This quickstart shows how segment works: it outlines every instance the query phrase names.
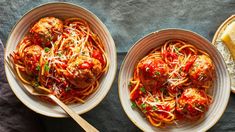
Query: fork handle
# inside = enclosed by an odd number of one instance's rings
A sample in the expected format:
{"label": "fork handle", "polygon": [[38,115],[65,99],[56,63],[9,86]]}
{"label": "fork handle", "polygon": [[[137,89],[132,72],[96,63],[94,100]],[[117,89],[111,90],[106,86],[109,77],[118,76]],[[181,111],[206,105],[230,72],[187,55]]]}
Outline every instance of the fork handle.
{"label": "fork handle", "polygon": [[76,113],[61,101],[56,97],[53,95],[49,95],[50,98],[56,103],[68,114],[83,128],[86,132],[99,132],[99,131],[85,120],[79,115]]}

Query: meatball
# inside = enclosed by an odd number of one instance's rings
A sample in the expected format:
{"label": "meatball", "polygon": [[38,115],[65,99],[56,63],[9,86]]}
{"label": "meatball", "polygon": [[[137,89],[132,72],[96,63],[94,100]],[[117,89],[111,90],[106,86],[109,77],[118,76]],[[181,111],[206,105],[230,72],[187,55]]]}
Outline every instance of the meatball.
{"label": "meatball", "polygon": [[31,28],[30,32],[33,36],[34,40],[33,41],[38,44],[44,46],[42,47],[46,46],[50,47],[51,43],[51,41],[53,42],[57,40],[58,35],[62,34],[63,30],[63,22],[60,20],[54,17],[46,17],[41,19]]}
{"label": "meatball", "polygon": [[82,56],[78,57],[75,61],[69,64],[68,65],[67,69],[68,73],[67,77],[70,82],[78,88],[85,88],[92,85],[96,80],[98,76],[102,71],[102,65],[99,60],[93,58]]}
{"label": "meatball", "polygon": [[205,88],[209,88],[212,84],[212,82],[214,71],[214,66],[212,61],[208,56],[204,55],[199,55],[189,70],[189,74],[190,78],[195,85],[200,86]]}
{"label": "meatball", "polygon": [[38,72],[40,68],[39,67],[39,62],[42,50],[44,50],[38,45],[31,45],[27,47],[26,47],[23,52],[24,54],[23,56],[24,64],[26,68],[26,72],[28,75],[32,75]]}
{"label": "meatball", "polygon": [[192,88],[188,88],[184,90],[182,94],[178,100],[176,108],[176,111],[183,115],[185,117],[189,119],[198,119],[204,115],[204,114],[208,109],[209,105],[211,102],[211,100],[207,95],[203,89]]}
{"label": "meatball", "polygon": [[168,75],[168,67],[166,63],[160,58],[151,58],[149,57],[144,60],[145,61],[140,62],[139,69],[140,80],[141,82],[145,87],[148,91],[152,91],[154,89],[158,88],[162,86],[164,82],[166,82]]}

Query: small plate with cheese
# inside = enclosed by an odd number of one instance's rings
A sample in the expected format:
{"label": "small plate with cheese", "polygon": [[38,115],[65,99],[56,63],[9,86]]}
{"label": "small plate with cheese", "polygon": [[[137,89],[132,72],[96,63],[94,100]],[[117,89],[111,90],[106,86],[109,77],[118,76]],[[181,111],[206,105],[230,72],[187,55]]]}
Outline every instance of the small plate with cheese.
{"label": "small plate with cheese", "polygon": [[232,16],[225,20],[217,30],[212,41],[212,44],[214,44],[220,52],[222,55],[226,63],[227,67],[228,70],[230,75],[231,81],[231,90],[234,94],[235,92],[235,15],[232,15]]}

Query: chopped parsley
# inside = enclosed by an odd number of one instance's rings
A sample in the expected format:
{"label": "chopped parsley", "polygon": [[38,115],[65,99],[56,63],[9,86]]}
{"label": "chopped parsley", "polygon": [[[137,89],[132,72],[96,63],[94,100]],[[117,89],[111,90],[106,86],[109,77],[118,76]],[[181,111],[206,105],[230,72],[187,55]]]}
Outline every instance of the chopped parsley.
{"label": "chopped parsley", "polygon": [[77,61],[75,64],[76,68],[79,64]]}
{"label": "chopped parsley", "polygon": [[40,69],[40,65],[37,65],[36,68],[37,71],[41,70]]}
{"label": "chopped parsley", "polygon": [[144,103],[142,103],[141,106],[141,108],[146,108],[147,105]]}
{"label": "chopped parsley", "polygon": [[60,57],[63,55],[59,52],[58,55]]}
{"label": "chopped parsley", "polygon": [[140,90],[141,92],[145,93],[146,91],[144,87],[141,87]]}
{"label": "chopped parsley", "polygon": [[133,104],[131,106],[133,110],[135,108],[137,107],[136,103],[132,101],[131,103]]}
{"label": "chopped parsley", "polygon": [[39,86],[39,82],[33,82],[33,87],[38,87]]}
{"label": "chopped parsley", "polygon": [[179,48],[177,46],[175,49],[177,55],[180,55],[179,50]]}
{"label": "chopped parsley", "polygon": [[146,110],[141,111],[144,113],[145,113],[148,111]]}
{"label": "chopped parsley", "polygon": [[160,100],[157,98],[155,98],[155,101],[158,102]]}
{"label": "chopped parsley", "polygon": [[52,41],[53,39],[53,37],[49,37],[49,41]]}
{"label": "chopped parsley", "polygon": [[49,64],[47,61],[44,67],[45,71],[47,71],[47,73],[50,69]]}
{"label": "chopped parsley", "polygon": [[45,46],[44,50],[46,53],[50,51],[50,48],[46,47]]}
{"label": "chopped parsley", "polygon": [[158,109],[156,108],[158,107],[154,106],[152,108],[154,111]]}
{"label": "chopped parsley", "polygon": [[179,48],[177,47],[174,49],[177,51],[179,51]]}
{"label": "chopped parsley", "polygon": [[161,72],[157,71],[156,70],[155,75],[160,75],[160,73]]}

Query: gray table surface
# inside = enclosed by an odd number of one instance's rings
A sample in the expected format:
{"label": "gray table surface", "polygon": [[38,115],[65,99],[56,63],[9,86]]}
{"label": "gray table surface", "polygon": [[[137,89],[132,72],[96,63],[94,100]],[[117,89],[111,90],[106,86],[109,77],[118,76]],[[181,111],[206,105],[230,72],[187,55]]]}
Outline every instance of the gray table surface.
{"label": "gray table surface", "polygon": [[[116,45],[118,54],[118,72],[123,59],[129,48],[140,38],[149,33],[160,29],[169,28],[181,28],[191,30],[200,34],[211,41],[215,32],[220,24],[228,17],[235,13],[235,0],[196,0],[192,1],[186,0],[178,0],[174,1],[168,0],[127,0],[129,1],[121,0],[117,1],[113,0],[102,0],[98,1],[90,0],[72,0],[67,2],[69,2],[80,5],[88,9],[98,16],[107,27],[111,33]],[[5,132],[10,131],[30,132],[31,131],[42,131],[55,132],[53,131],[66,132],[81,131],[82,129],[70,118],[57,119],[43,116],[35,113],[22,104],[15,96],[10,89],[5,77],[3,66],[3,50],[0,44],[0,126],[0,130]],[[101,131],[140,131],[127,117],[122,108],[118,96],[117,73],[116,78],[109,93],[99,105],[90,111],[81,116]],[[29,10],[38,5],[49,2],[49,0],[0,0],[0,38],[5,46],[9,32],[20,17]],[[235,95],[232,93],[226,110],[221,119],[208,131],[235,131]]]}

